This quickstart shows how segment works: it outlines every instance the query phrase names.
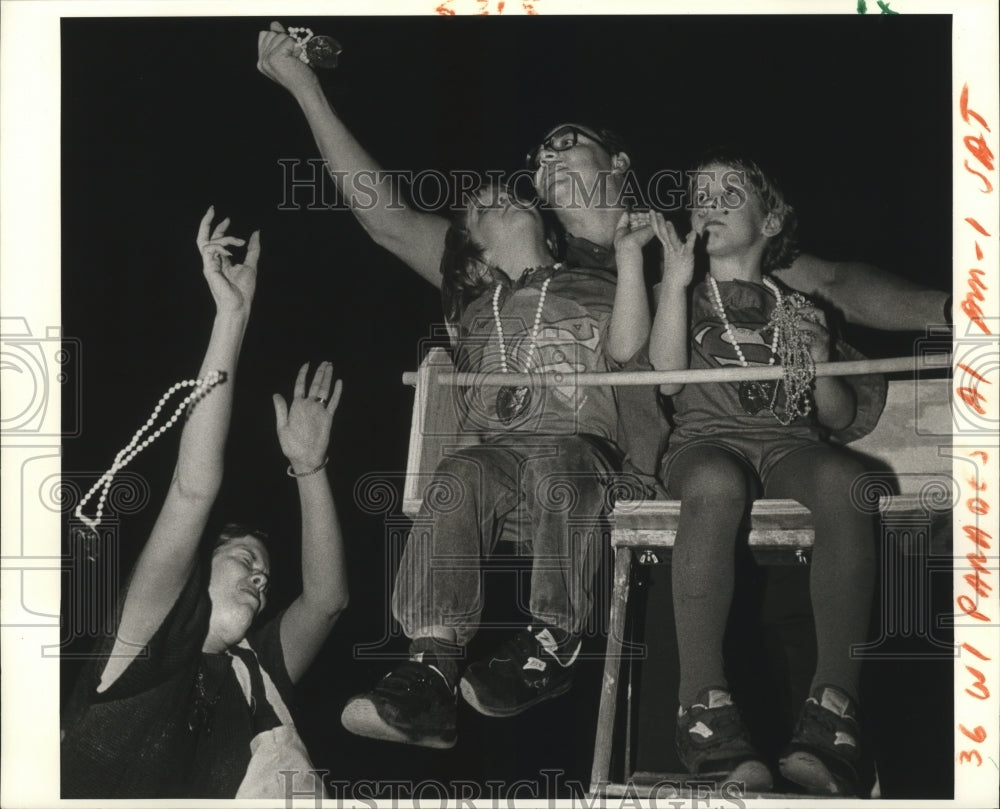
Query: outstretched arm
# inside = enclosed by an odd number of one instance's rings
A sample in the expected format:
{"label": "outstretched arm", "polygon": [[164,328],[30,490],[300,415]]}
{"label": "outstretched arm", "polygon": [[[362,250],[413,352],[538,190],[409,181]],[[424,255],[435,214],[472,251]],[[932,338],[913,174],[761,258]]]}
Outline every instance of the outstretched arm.
{"label": "outstretched arm", "polygon": [[904,331],[923,331],[928,325],[945,323],[945,307],[950,293],[928,288],[888,272],[872,265],[858,262],[830,262],[803,253],[790,267],[774,273],[787,285],[811,297],[819,298],[839,309],[849,323],[878,329]]}
{"label": "outstretched arm", "polygon": [[341,121],[327,99],[314,72],[297,57],[298,47],[279,23],[273,22],[269,31],[259,32],[257,69],[290,92],[303,111],[322,156],[340,191],[358,220],[376,243],[388,250],[437,287],[441,286],[440,267],[448,221],[440,216],[415,210],[397,198],[390,180],[381,174],[381,166],[372,158]]}
{"label": "outstretched arm", "polygon": [[285,665],[292,682],[297,682],[305,672],[348,602],[348,588],[345,570],[341,529],[325,469],[332,420],[340,399],[342,386],[340,381],[333,382],[333,371],[330,362],[323,362],[317,368],[310,386],[306,386],[308,363],[300,367],[290,406],[279,393],[273,396],[279,441],[298,485],[302,522],[302,592],[284,613],[280,629],[281,643]]}
{"label": "outstretched arm", "polygon": [[[652,221],[654,230],[663,247],[663,279],[660,285],[658,304],[650,338],[650,362],[656,370],[680,370],[689,368],[688,288],[693,277],[695,260],[694,253],[696,235],[693,229],[683,242],[671,223],[665,221],[660,213],[654,213]],[[660,391],[667,395],[677,394],[684,386],[675,383],[660,385]]]}
{"label": "outstretched arm", "polygon": [[245,245],[244,240],[225,235],[230,220],[224,219],[210,232],[214,211],[211,207],[200,222],[197,243],[203,259],[203,271],[216,304],[216,317],[198,378],[204,378],[213,371],[224,371],[226,381],[214,387],[194,406],[183,427],[175,470],[162,509],[136,564],[124,604],[113,653],[103,673],[99,690],[108,688],[151,638],[172,607],[192,571],[203,530],[222,482],[224,450],[230,423],[236,367],[254,295],[260,246],[258,232],[251,234],[244,263],[233,265],[228,247]]}

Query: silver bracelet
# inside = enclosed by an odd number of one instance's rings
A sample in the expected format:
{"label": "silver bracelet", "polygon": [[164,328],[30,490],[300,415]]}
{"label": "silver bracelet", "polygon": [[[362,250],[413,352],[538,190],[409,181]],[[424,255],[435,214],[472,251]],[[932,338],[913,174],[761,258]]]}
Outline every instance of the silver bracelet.
{"label": "silver bracelet", "polygon": [[327,465],[329,460],[329,456],[326,456],[320,465],[310,471],[299,473],[295,472],[291,464],[290,463],[285,473],[289,476],[295,478],[300,478],[312,475],[324,469]]}

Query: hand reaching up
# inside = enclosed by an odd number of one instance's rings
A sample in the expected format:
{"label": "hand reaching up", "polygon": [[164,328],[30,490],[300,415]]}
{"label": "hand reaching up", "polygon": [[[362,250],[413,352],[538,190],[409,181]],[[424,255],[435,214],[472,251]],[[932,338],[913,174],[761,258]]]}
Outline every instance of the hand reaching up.
{"label": "hand reaching up", "polygon": [[692,229],[685,240],[681,240],[673,224],[665,220],[661,213],[654,211],[651,215],[651,226],[657,237],[663,246],[663,284],[677,288],[685,288],[691,283],[694,273],[695,259],[694,250],[697,236]]}
{"label": "hand reaching up", "polygon": [[626,259],[625,263],[630,263],[627,259],[640,258],[642,249],[653,237],[654,231],[650,225],[650,212],[633,212],[625,211],[617,223],[614,238],[615,253],[619,260]]}
{"label": "hand reaching up", "polygon": [[[259,231],[253,231],[248,244],[244,239],[225,235],[231,220],[225,218],[212,229],[211,223],[214,217],[214,206],[210,206],[200,223],[196,242],[203,261],[203,271],[219,312],[249,312],[255,291],[257,267],[260,251]],[[234,264],[229,247],[240,247],[247,243],[245,259],[242,263]]]}
{"label": "hand reaching up", "polygon": [[293,471],[300,474],[321,468],[326,459],[333,417],[339,403],[342,387],[340,379],[335,381],[331,362],[322,362],[316,369],[311,384],[306,386],[309,364],[305,363],[298,372],[290,406],[280,394],[273,394],[278,439],[282,450],[291,465]]}
{"label": "hand reaching up", "polygon": [[258,56],[257,67],[260,72],[293,94],[318,84],[318,80],[313,70],[299,58],[302,49],[286,32],[284,27],[279,22],[272,22],[268,31],[260,31],[258,38]]}

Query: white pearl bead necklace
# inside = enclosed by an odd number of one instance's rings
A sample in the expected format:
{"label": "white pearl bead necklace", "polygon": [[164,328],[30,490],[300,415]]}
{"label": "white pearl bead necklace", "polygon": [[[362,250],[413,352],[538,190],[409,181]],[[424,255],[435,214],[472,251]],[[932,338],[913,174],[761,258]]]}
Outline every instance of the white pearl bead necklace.
{"label": "white pearl bead necklace", "polygon": [[[147,420],[134,434],[128,443],[116,456],[111,466],[98,480],[76,506],[75,516],[91,529],[95,529],[100,525],[106,500],[115,475],[127,465],[136,456],[176,423],[184,412],[217,385],[225,381],[227,374],[223,371],[214,371],[204,378],[188,379],[174,384],[161,397]],[[146,438],[141,438],[153,425],[169,399],[178,391],[187,387],[195,388],[177,406],[170,418]],[[100,492],[95,515],[92,519],[83,514],[83,508],[99,488]]]}
{"label": "white pearl bead necklace", "polygon": [[288,35],[294,40],[299,47],[300,51],[298,56],[299,60],[306,64],[309,64],[309,59],[304,46],[313,38],[314,34],[310,28],[306,27],[289,27],[287,30]]}
{"label": "white pearl bead necklace", "polygon": [[[809,304],[802,295],[795,293],[785,298],[776,284],[769,277],[762,277],[762,284],[773,293],[777,301],[768,322],[773,331],[768,365],[773,366],[780,354],[782,371],[782,383],[785,389],[786,399],[784,412],[776,412],[775,407],[777,387],[767,409],[775,419],[786,426],[796,419],[811,412],[810,388],[815,378],[815,365],[809,350],[809,335],[799,329],[798,323],[806,317],[801,311]],[[723,324],[725,333],[740,361],[742,368],[749,365],[735,336],[735,332],[728,320],[716,280],[709,274],[708,281],[714,299],[713,304]]]}
{"label": "white pearl bead necklace", "polygon": [[[736,338],[735,333],[726,315],[725,309],[718,286],[715,278],[709,274],[708,278],[709,286],[713,296],[715,309],[722,322],[726,336],[733,347],[742,367],[748,367],[749,365]],[[781,308],[783,300],[782,292],[770,278],[763,277],[762,282],[772,293],[776,299],[776,308]],[[779,337],[778,328],[773,333],[770,349],[769,367],[775,364]]]}
{"label": "white pearl bead necklace", "polygon": [[[541,319],[548,287],[552,279],[551,275],[542,284],[531,333],[531,338],[525,362],[524,373],[530,371],[537,343],[537,339],[540,328]],[[493,312],[498,339],[501,368],[502,373],[508,373],[507,353],[500,314],[499,298],[503,285],[499,283],[495,289],[492,301]]]}
{"label": "white pearl bead necklace", "polygon": [[307,27],[289,27],[287,30],[288,35],[299,45],[303,45],[311,39],[314,35],[312,30]]}

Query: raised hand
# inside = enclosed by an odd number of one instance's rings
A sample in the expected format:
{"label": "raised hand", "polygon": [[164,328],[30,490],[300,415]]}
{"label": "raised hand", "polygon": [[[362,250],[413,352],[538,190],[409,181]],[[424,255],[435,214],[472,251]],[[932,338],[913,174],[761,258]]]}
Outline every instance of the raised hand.
{"label": "raised hand", "polygon": [[614,238],[614,246],[617,257],[631,257],[641,253],[642,248],[652,239],[654,232],[650,224],[650,212],[633,212],[625,211],[617,223]]}
{"label": "raised hand", "polygon": [[666,221],[662,214],[654,211],[651,216],[651,228],[663,246],[663,283],[677,287],[687,287],[692,281],[695,263],[694,249],[697,237],[693,229],[685,239],[681,240],[673,224]]}
{"label": "raised hand", "polygon": [[273,394],[277,432],[280,445],[294,472],[300,474],[321,468],[326,459],[332,421],[341,396],[342,384],[340,380],[335,381],[331,362],[322,362],[316,369],[311,384],[306,386],[309,364],[305,363],[299,370],[295,383],[290,407],[280,394]]}
{"label": "raised hand", "polygon": [[[243,239],[225,235],[231,220],[225,218],[212,229],[212,221],[215,215],[214,206],[210,206],[200,223],[196,241],[203,260],[203,271],[219,312],[248,312],[255,292],[257,268],[260,252],[259,231],[253,231],[248,243]],[[239,246],[248,245],[243,263],[233,264],[229,246]]]}
{"label": "raised hand", "polygon": [[257,67],[260,72],[294,94],[298,91],[317,85],[318,80],[313,70],[299,58],[302,49],[285,31],[284,27],[279,22],[272,22],[268,31],[260,31],[258,38],[258,56]]}

